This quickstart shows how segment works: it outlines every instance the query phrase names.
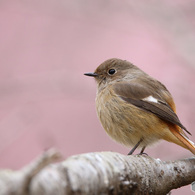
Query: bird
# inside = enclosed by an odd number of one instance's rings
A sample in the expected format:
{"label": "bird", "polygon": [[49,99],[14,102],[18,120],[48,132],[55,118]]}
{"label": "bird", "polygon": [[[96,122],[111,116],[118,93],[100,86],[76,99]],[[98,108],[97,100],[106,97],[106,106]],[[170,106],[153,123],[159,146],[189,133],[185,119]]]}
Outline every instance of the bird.
{"label": "bird", "polygon": [[176,144],[190,151],[195,155],[195,145],[186,134],[192,135],[183,125],[180,121],[176,113],[176,107],[172,95],[162,83],[150,76],[142,70],[128,61],[116,58],[111,58],[99,65],[94,72],[86,73],[83,75],[94,77],[97,85],[96,102],[96,109],[98,117],[103,127],[108,135],[117,142],[132,148],[128,154],[129,155],[133,154],[137,148],[141,148],[140,154],[144,154],[145,148],[161,140],[165,140]]}

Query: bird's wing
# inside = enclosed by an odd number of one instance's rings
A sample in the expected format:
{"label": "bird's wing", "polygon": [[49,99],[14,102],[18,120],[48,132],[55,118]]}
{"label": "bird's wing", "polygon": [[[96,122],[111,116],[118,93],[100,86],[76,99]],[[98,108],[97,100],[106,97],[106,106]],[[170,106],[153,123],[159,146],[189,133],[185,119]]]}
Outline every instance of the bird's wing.
{"label": "bird's wing", "polygon": [[[169,102],[171,102],[166,98],[170,96],[164,96],[165,92],[169,93],[163,85],[161,86],[159,82],[159,87],[158,91],[156,91],[146,85],[142,85],[136,82],[128,83],[130,82],[119,82],[114,85],[113,86],[115,93],[122,99],[128,103],[129,103],[144,110],[154,114],[158,117],[163,120],[171,123],[177,125],[183,129],[188,133],[191,135],[191,134],[181,123],[179,119],[176,114],[168,103]],[[170,98],[172,99],[171,95]]]}

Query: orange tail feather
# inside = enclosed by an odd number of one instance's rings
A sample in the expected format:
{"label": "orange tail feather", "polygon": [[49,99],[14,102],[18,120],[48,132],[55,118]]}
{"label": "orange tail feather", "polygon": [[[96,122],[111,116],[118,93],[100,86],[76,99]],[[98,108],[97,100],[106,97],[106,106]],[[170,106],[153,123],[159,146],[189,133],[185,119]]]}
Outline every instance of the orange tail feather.
{"label": "orange tail feather", "polygon": [[181,142],[183,143],[179,145],[181,145],[181,146],[189,150],[195,155],[195,144],[185,136],[182,132],[182,130],[179,131],[178,129],[178,131],[174,128],[170,128],[170,130],[175,137],[177,137],[177,139]]}

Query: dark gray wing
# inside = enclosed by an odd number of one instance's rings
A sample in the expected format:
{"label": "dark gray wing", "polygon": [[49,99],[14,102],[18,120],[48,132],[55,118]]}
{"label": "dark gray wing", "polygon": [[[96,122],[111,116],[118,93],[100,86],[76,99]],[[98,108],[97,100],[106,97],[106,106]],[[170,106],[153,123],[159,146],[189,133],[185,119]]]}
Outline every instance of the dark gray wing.
{"label": "dark gray wing", "polygon": [[[191,135],[191,134],[181,123],[175,112],[172,109],[163,96],[160,91],[156,92],[151,88],[147,88],[137,83],[130,83],[125,82],[121,83],[118,83],[114,85],[114,90],[117,95],[122,99],[127,102],[144,110],[154,114],[161,119],[171,123],[177,125],[183,129],[188,133]],[[163,87],[162,90],[166,90]]]}

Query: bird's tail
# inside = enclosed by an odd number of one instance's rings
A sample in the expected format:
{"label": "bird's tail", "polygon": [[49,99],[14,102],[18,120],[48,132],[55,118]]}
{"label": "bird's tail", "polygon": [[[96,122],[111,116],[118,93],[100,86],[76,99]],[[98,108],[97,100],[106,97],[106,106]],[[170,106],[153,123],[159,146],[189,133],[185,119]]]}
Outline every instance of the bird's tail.
{"label": "bird's tail", "polygon": [[170,130],[175,137],[180,141],[175,144],[177,144],[189,150],[195,155],[195,144],[188,138],[187,137],[182,130],[181,128],[180,130],[178,126],[177,126],[178,128],[174,128],[176,127],[175,125],[173,129],[173,125],[170,129]]}

